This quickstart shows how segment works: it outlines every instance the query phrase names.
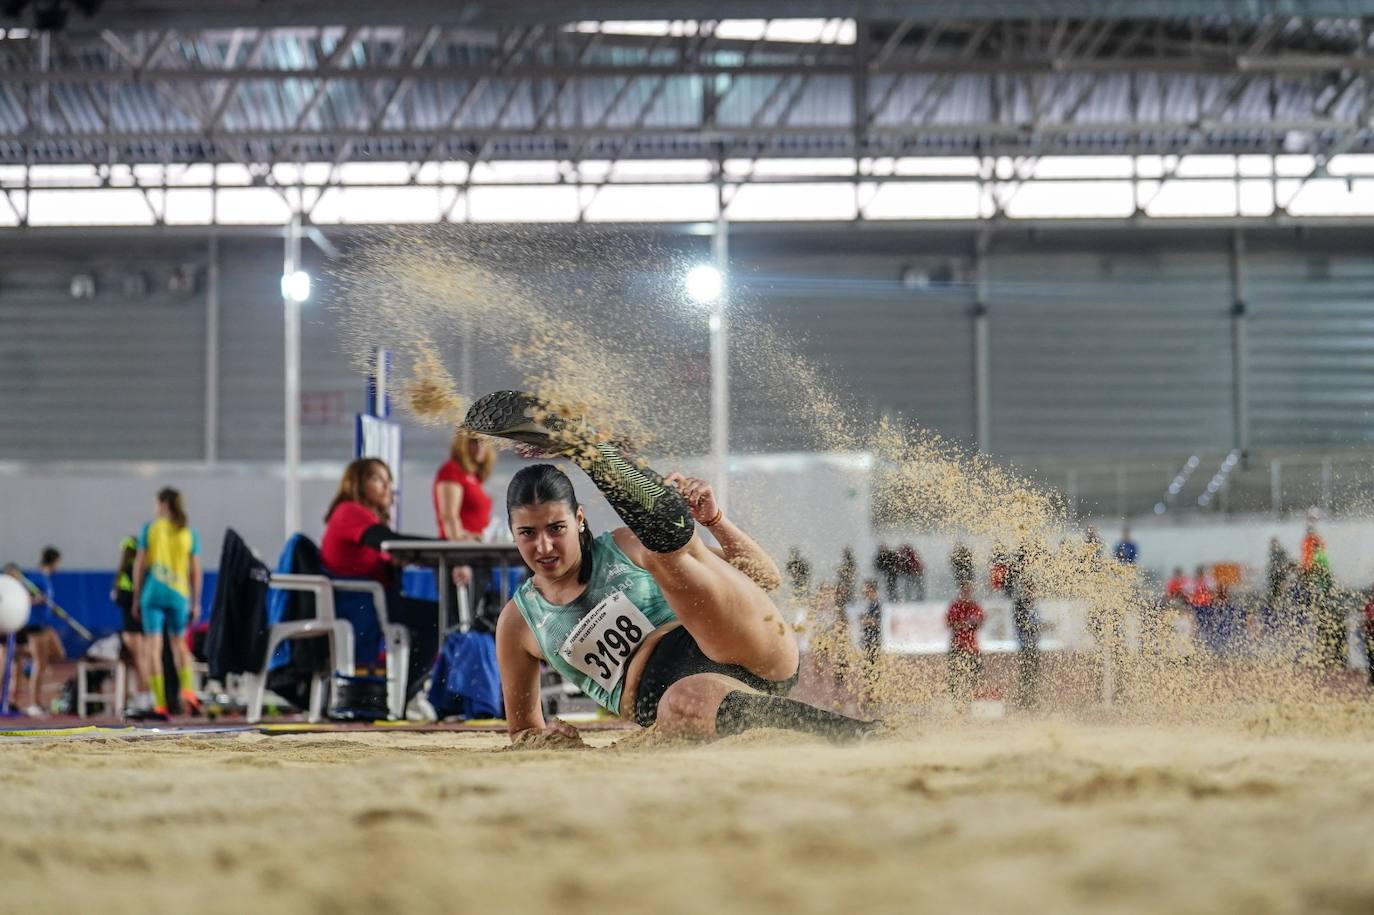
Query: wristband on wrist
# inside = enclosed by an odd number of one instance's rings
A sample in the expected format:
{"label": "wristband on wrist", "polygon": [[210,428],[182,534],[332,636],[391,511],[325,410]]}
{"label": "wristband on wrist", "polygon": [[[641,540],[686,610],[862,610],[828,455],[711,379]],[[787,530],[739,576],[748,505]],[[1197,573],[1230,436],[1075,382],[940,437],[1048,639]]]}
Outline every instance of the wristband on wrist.
{"label": "wristband on wrist", "polygon": [[711,520],[703,522],[703,526],[710,528],[718,524],[723,519],[723,510],[718,508],[717,512]]}

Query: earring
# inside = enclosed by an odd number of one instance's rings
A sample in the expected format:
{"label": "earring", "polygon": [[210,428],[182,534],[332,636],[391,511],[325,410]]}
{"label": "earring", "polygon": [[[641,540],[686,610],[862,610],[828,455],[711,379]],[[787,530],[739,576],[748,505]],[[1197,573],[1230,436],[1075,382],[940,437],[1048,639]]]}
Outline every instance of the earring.
{"label": "earring", "polygon": [[579,527],[579,532],[585,532],[586,529],[585,522],[582,522]]}

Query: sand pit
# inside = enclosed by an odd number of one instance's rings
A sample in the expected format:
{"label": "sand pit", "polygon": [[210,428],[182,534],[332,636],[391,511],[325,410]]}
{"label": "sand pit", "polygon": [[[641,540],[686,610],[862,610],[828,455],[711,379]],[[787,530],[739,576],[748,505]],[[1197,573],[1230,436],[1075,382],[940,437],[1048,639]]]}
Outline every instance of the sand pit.
{"label": "sand pit", "polygon": [[1046,720],[932,726],[861,748],[835,748],[794,736],[759,733],[708,747],[606,748],[625,733],[591,733],[592,752],[508,752],[500,734],[331,734],[142,740],[5,741],[0,748],[5,788],[0,827],[4,911],[360,912],[364,911],[765,912],[1055,911],[1102,912],[1366,912],[1374,910],[1374,847],[1368,815],[1374,800],[1374,749],[1363,727],[1345,735],[1316,735],[1299,716],[1273,715],[1280,727],[1257,729],[1255,711],[1228,728],[1177,729]]}

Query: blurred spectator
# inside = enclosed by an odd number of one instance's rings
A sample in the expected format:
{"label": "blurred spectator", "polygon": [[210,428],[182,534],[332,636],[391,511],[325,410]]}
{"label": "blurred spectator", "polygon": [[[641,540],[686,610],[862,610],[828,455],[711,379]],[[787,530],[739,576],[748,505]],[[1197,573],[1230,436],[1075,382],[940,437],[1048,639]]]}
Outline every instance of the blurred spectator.
{"label": "blurred spectator", "polygon": [[1012,621],[1018,645],[1018,666],[1017,685],[1014,702],[1017,707],[1027,709],[1035,707],[1038,702],[1038,684],[1040,669],[1040,652],[1039,643],[1042,627],[1037,606],[1038,595],[1032,566],[1032,552],[1028,546],[1022,545],[1008,565],[1004,588],[1012,602]]}
{"label": "blurred spectator", "polygon": [[924,601],[926,596],[924,573],[924,565],[919,555],[909,542],[901,546],[898,551],[898,566],[903,586],[903,599],[909,601]]}
{"label": "blurred spectator", "polygon": [[971,549],[963,543],[958,543],[952,548],[950,556],[951,569],[956,586],[960,588],[967,586],[971,589],[974,579],[974,559]]}
{"label": "blurred spectator", "polygon": [[1369,685],[1374,688],[1374,588],[1371,588],[1368,601],[1364,604],[1361,625],[1361,632],[1368,668]]}
{"label": "blurred spectator", "polygon": [[1136,564],[1138,556],[1138,546],[1132,538],[1129,525],[1125,525],[1122,530],[1121,539],[1116,545],[1113,552],[1115,559],[1120,563],[1130,565]]}
{"label": "blurred spectator", "polygon": [[1217,640],[1217,629],[1214,611],[1215,595],[1215,588],[1205,565],[1199,565],[1186,597],[1195,617],[1195,635],[1207,650],[1215,653],[1218,649]]}
{"label": "blurred spectator", "polygon": [[842,561],[837,569],[834,600],[837,606],[842,610],[848,607],[854,600],[854,591],[857,573],[857,563],[853,549],[847,546],[842,549]]}
{"label": "blurred spectator", "polygon": [[1191,585],[1182,567],[1175,566],[1166,584],[1164,594],[1165,599],[1171,601],[1181,601],[1186,603],[1190,601]]}
{"label": "blurred spectator", "polygon": [[1267,572],[1266,577],[1266,600],[1271,604],[1276,605],[1285,589],[1285,584],[1290,564],[1289,558],[1280,541],[1277,537],[1272,537],[1269,544]]}
{"label": "blurred spectator", "polygon": [[878,660],[882,646],[882,607],[879,597],[877,580],[869,580],[865,582],[863,595],[865,606],[860,615],[860,643],[868,665],[871,670]]}
{"label": "blurred spectator", "polygon": [[789,578],[794,597],[800,598],[810,592],[811,565],[802,555],[796,546],[790,548],[788,558],[785,564],[785,570]]}
{"label": "blurred spectator", "polygon": [[[189,624],[194,623],[200,616],[203,578],[199,532],[189,526],[182,494],[174,488],[165,487],[156,493],[155,519],[144,526],[140,534],[132,579],[134,588],[132,615],[140,620],[143,636],[140,640],[144,653],[144,667],[153,703],[152,717],[165,720],[168,715],[168,696],[174,688],[165,677],[177,675],[177,691],[183,706],[190,711],[199,712],[201,704],[193,689],[192,657],[185,636]],[[177,670],[165,670],[163,660],[164,632],[172,645]]]}
{"label": "blurred spectator", "polygon": [[440,539],[480,541],[491,519],[493,501],[483,487],[495,464],[496,453],[484,438],[461,428],[455,434],[451,442],[449,459],[440,466],[432,486],[432,496]]}
{"label": "blurred spectator", "polygon": [[53,578],[61,562],[61,552],[50,544],[43,549],[38,567],[30,579],[40,592],[31,596],[31,608],[28,623],[16,633],[17,648],[15,661],[17,675],[27,666],[28,704],[24,710],[26,714],[36,717],[43,715],[42,698],[43,679],[49,665],[60,662],[67,657],[55,625],[58,618],[52,607],[58,603],[55,596]]}
{"label": "blurred spectator", "polygon": [[[1242,610],[1234,597],[1234,589],[1239,580],[1238,567],[1234,564],[1220,563],[1214,566],[1212,578],[1213,584],[1211,607],[1211,622],[1213,633],[1213,651],[1219,655],[1233,651],[1243,630]],[[1234,574],[1228,567],[1235,568]]]}
{"label": "blurred spectator", "polygon": [[1291,605],[1289,597],[1290,576],[1294,565],[1277,537],[1272,537],[1269,544],[1265,591],[1261,613],[1261,622],[1265,635],[1271,636],[1277,633],[1283,623],[1287,621],[1290,615],[1287,611]]}
{"label": "blurred spectator", "polygon": [[806,628],[810,635],[809,648],[816,661],[818,674],[824,679],[828,671],[833,691],[832,701],[837,705],[844,704],[847,694],[845,683],[849,661],[853,648],[848,617],[843,607],[838,605],[835,586],[828,582],[823,582],[817,586],[809,623]]}
{"label": "blurred spectator", "polygon": [[138,693],[131,693],[131,708],[140,711],[151,710],[153,703],[149,689],[141,623],[133,612],[134,595],[133,574],[138,547],[137,537],[129,535],[121,539],[118,569],[110,598],[121,610],[121,642],[132,661]]}
{"label": "blurred spectator", "polygon": [[897,552],[891,549],[885,544],[881,544],[878,548],[874,561],[874,569],[886,584],[886,595],[889,602],[897,602],[897,585],[899,573],[899,557]]}
{"label": "blurred spectator", "polygon": [[1324,542],[1316,530],[1314,516],[1309,514],[1306,533],[1301,543],[1299,575],[1307,609],[1311,616],[1315,630],[1317,663],[1329,669],[1343,669],[1347,664],[1347,639],[1344,609],[1336,592],[1329,559]]}
{"label": "blurred spectator", "polygon": [[1002,591],[1010,595],[1009,585],[1010,567],[1010,559],[1002,543],[998,542],[993,545],[989,558],[989,587],[994,591]]}
{"label": "blurred spectator", "polygon": [[1100,557],[1102,553],[1103,546],[1100,534],[1094,525],[1089,525],[1085,528],[1083,536],[1085,541],[1091,546],[1094,553]]}
{"label": "blurred spectator", "polygon": [[[1328,669],[1343,669],[1347,662],[1347,638],[1345,612],[1336,590],[1324,548],[1317,537],[1317,545],[1313,548],[1311,565],[1300,573],[1308,608],[1315,627],[1317,662]],[[1304,553],[1307,553],[1305,539]]]}
{"label": "blurred spectator", "polygon": [[1316,531],[1314,522],[1309,520],[1306,528],[1306,532],[1301,542],[1300,553],[1300,568],[1305,573],[1311,572],[1316,566],[1329,564],[1325,549],[1324,541]]}
{"label": "blurred spectator", "polygon": [[[465,429],[458,429],[450,444],[449,459],[440,466],[432,485],[432,498],[440,540],[480,542],[491,520],[493,502],[483,486],[495,466],[496,452],[485,438]],[[454,580],[455,586],[470,589],[475,576],[472,565],[456,567]],[[475,608],[477,595],[469,593],[468,600]]]}
{"label": "blurred spectator", "polygon": [[945,619],[952,634],[948,659],[948,678],[951,697],[957,704],[964,705],[969,703],[982,673],[982,662],[977,639],[977,631],[985,619],[984,611],[973,598],[973,587],[970,581],[960,583],[958,598],[950,604]]}
{"label": "blurred spectator", "polygon": [[[397,533],[389,527],[394,495],[391,473],[386,463],[376,458],[359,458],[346,466],[337,491],[325,515],[325,527],[320,546],[320,558],[326,572],[334,577],[372,579],[387,588],[387,610],[390,621],[403,623],[411,633],[411,648],[407,678],[407,698],[419,691],[439,649],[438,604],[401,594],[397,566],[389,554],[381,551],[381,543],[391,539],[426,539]],[[357,629],[364,629],[374,618],[370,607],[357,612],[366,613],[366,619],[351,620]],[[348,617],[342,604],[338,609],[341,616]]]}

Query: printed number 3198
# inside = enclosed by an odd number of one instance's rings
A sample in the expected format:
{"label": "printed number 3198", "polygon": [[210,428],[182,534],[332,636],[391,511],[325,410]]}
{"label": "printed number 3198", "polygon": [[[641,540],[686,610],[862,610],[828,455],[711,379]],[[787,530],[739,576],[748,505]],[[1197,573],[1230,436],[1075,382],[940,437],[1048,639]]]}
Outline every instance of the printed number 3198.
{"label": "printed number 3198", "polygon": [[618,615],[615,621],[615,629],[608,628],[595,644],[595,651],[588,651],[584,657],[584,663],[598,667],[602,681],[611,680],[613,667],[619,667],[622,660],[626,659],[643,638],[644,634],[641,628],[625,615]]}

